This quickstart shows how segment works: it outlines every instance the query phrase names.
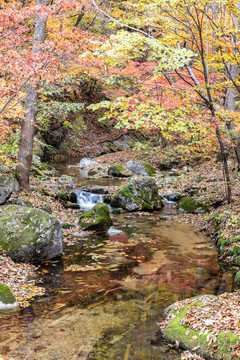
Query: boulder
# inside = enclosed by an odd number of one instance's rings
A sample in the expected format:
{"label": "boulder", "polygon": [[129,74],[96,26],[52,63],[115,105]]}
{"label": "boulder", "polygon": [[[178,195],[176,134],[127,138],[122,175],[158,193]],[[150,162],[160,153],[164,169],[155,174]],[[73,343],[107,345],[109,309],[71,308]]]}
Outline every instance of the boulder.
{"label": "boulder", "polygon": [[16,300],[11,291],[7,285],[3,284],[0,283],[0,310],[9,308],[13,308],[18,306],[18,304]]}
{"label": "boulder", "polygon": [[0,175],[0,187],[7,187],[11,189],[12,191],[13,192],[18,193],[20,190],[19,184],[16,178],[11,175]]}
{"label": "boulder", "polygon": [[177,206],[181,212],[182,211],[188,213],[203,213],[207,211],[208,211],[208,205],[192,197],[183,197],[182,199],[177,202]]}
{"label": "boulder", "polygon": [[[230,294],[233,298],[229,303],[229,309],[231,306],[233,311],[225,310],[226,316],[223,309],[226,308],[228,303],[226,293],[219,296],[204,295],[178,302],[172,305],[166,309],[164,315],[166,319],[160,326],[164,338],[171,342],[176,343],[180,346],[208,359],[217,360],[225,359],[223,360],[239,359],[239,356],[235,356],[234,354],[239,344],[239,337],[238,332],[234,333],[234,318],[236,311],[234,307],[237,302],[238,305],[238,295],[234,297],[234,295]],[[215,330],[218,326],[219,322],[219,329]],[[223,324],[225,320],[225,326]]]}
{"label": "boulder", "polygon": [[17,192],[16,193],[20,190],[18,182],[13,176],[9,175],[0,175],[0,205],[4,204],[11,196],[13,192]]}
{"label": "boulder", "polygon": [[81,159],[81,160],[79,164],[80,169],[86,168],[90,166],[93,166],[98,165],[98,162],[92,159],[88,158],[85,158]]}
{"label": "boulder", "polygon": [[8,187],[6,187],[0,186],[0,205],[4,204],[11,196],[12,192],[12,189]]}
{"label": "boulder", "polygon": [[26,207],[14,205],[4,206],[1,213],[0,222],[0,245],[13,260],[23,262],[29,262],[47,260],[61,255],[63,250],[62,235],[62,229],[60,223],[56,218],[42,210]]}
{"label": "boulder", "polygon": [[135,174],[145,176],[155,176],[156,174],[156,172],[154,168],[150,163],[137,161],[130,161],[126,163],[126,168],[130,170]]}
{"label": "boulder", "polygon": [[150,177],[143,177],[143,178],[135,180],[129,183],[129,184],[118,191],[110,203],[112,207],[119,208],[119,207],[129,211],[148,210],[157,210],[162,208],[163,204],[162,197],[158,193],[158,188],[156,182]]}
{"label": "boulder", "polygon": [[112,227],[112,220],[110,216],[109,208],[106,204],[98,203],[89,211],[84,214],[80,217],[79,222],[80,226],[85,230],[91,230],[102,231],[104,232],[108,230],[111,225]]}
{"label": "boulder", "polygon": [[123,165],[115,163],[116,164],[112,164],[108,169],[108,175],[115,177],[129,177],[131,176],[131,172],[126,168]]}

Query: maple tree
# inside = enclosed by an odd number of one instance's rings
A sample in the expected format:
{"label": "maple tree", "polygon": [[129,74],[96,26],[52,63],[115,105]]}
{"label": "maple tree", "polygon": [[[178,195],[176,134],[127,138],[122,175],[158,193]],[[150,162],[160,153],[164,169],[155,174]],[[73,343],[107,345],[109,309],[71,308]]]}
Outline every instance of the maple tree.
{"label": "maple tree", "polygon": [[[32,140],[35,131],[39,90],[54,85],[68,87],[80,78],[96,78],[101,84],[108,100],[89,106],[91,110],[98,110],[103,107],[105,111],[102,121],[113,121],[119,127],[144,131],[157,129],[163,144],[178,139],[181,134],[186,144],[194,138],[199,146],[209,146],[208,140],[214,130],[220,146],[227,186],[228,201],[231,202],[231,188],[224,146],[224,142],[232,143],[239,161],[238,146],[239,116],[236,107],[240,86],[238,78],[239,58],[238,46],[239,36],[239,1],[234,0],[208,1],[179,0],[129,1],[122,2],[114,1],[73,1],[61,0],[55,4],[43,0],[18,2],[14,1],[4,3],[0,11],[1,42],[0,40],[1,71],[2,75],[0,84],[1,104],[0,114],[3,120],[9,124],[24,118],[19,152],[18,175],[21,185],[27,189],[32,150]],[[41,95],[40,114],[38,122],[43,120],[49,106],[49,114],[61,108],[63,113],[84,106],[79,104],[64,107],[60,102],[51,100],[44,103],[44,96]],[[31,124],[31,134],[24,131],[28,117]],[[38,27],[42,27],[41,38],[37,37]],[[65,82],[67,76],[70,80],[70,85]],[[226,134],[225,125],[230,130]]]}

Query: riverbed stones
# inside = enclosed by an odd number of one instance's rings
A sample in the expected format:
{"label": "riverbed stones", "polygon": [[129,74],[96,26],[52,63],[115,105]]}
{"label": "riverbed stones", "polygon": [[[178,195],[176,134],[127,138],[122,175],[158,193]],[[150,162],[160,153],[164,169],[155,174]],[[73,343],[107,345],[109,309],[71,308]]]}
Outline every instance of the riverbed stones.
{"label": "riverbed stones", "polygon": [[105,204],[98,203],[89,211],[85,213],[80,217],[79,222],[80,226],[85,230],[93,230],[101,232],[104,232],[108,230],[112,224],[112,218],[111,220],[109,209],[107,205]]}
{"label": "riverbed stones", "polygon": [[13,308],[18,306],[18,304],[10,289],[7,285],[0,283],[0,310],[9,308]]}
{"label": "riverbed stones", "polygon": [[[232,317],[235,313],[234,303],[238,301],[238,295],[231,294],[223,294],[219,296],[203,295],[175,303],[166,309],[164,313],[166,319],[160,326],[164,338],[171,342],[176,343],[182,347],[198,354],[207,359],[218,360],[225,359],[223,360],[240,359],[234,356],[235,346],[239,344],[239,337],[237,333],[234,333],[234,327],[233,322],[236,320]],[[233,305],[228,298],[229,295],[233,297]],[[232,313],[230,309],[232,306]]]}
{"label": "riverbed stones", "polygon": [[177,206],[178,207],[180,211],[188,213],[203,213],[207,211],[208,211],[208,205],[192,197],[184,197],[178,201]]}
{"label": "riverbed stones", "polygon": [[13,260],[21,262],[35,262],[54,258],[62,254],[63,246],[62,228],[59,221],[56,218],[42,210],[38,209],[14,205],[9,206],[5,206],[1,209],[0,226],[0,245]]}
{"label": "riverbed stones", "polygon": [[158,188],[156,182],[150,177],[145,177],[138,179],[131,182],[118,191],[112,200],[110,205],[115,208],[122,208],[128,211],[151,210],[157,210],[162,208],[163,204],[162,197],[158,193]]}
{"label": "riverbed stones", "polygon": [[130,177],[132,174],[129,170],[122,165],[120,164],[114,163],[116,164],[112,164],[108,169],[108,175],[115,177]]}
{"label": "riverbed stones", "polygon": [[137,161],[130,161],[126,163],[126,168],[130,170],[135,174],[145,176],[155,176],[156,174],[156,172],[154,168],[150,163]]}

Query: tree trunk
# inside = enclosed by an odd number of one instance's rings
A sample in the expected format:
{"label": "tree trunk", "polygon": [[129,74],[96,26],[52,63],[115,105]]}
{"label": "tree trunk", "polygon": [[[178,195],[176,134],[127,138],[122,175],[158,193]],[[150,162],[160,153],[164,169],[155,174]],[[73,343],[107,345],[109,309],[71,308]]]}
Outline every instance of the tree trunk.
{"label": "tree trunk", "polygon": [[[22,123],[18,156],[17,175],[18,180],[21,188],[29,191],[29,181],[30,169],[32,164],[33,146],[33,142],[37,111],[38,91],[38,83],[30,83],[27,88],[27,92],[25,106],[25,117]],[[33,53],[37,53],[41,51],[41,47],[39,45],[44,42],[46,30],[47,17],[46,13],[42,11],[37,15],[36,20],[34,34]],[[46,5],[46,0],[36,0],[36,5]]]}

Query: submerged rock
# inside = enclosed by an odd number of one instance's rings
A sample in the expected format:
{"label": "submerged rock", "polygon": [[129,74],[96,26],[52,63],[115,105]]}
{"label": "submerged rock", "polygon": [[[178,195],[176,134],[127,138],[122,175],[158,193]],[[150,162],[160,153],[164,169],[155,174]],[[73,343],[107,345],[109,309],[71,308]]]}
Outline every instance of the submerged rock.
{"label": "submerged rock", "polygon": [[132,175],[130,171],[122,165],[120,164],[114,163],[116,164],[112,164],[108,169],[108,175],[115,177],[130,177]]}
{"label": "submerged rock", "polygon": [[163,205],[162,197],[158,193],[158,188],[156,183],[151,177],[145,177],[140,179],[132,181],[129,184],[118,191],[111,202],[111,206],[117,208],[122,208],[129,211],[148,210],[154,210],[161,209]]}
{"label": "submerged rock", "polygon": [[135,174],[145,176],[155,176],[156,174],[156,172],[154,168],[150,163],[137,161],[130,161],[126,163],[126,168],[130,170]]}
{"label": "submerged rock", "polygon": [[80,217],[79,222],[80,226],[85,230],[86,230],[107,231],[112,224],[112,220],[110,216],[109,208],[106,204],[98,203],[89,211],[84,214]]}
{"label": "submerged rock", "polygon": [[18,306],[18,304],[10,289],[7,285],[3,284],[0,283],[0,310],[9,308],[13,308]]}
{"label": "submerged rock", "polygon": [[[217,360],[225,359],[223,360],[239,359],[239,355],[235,357],[234,353],[239,343],[239,336],[234,331],[235,306],[239,302],[237,293],[234,299],[234,294],[223,294],[219,296],[205,295],[175,303],[166,309],[164,314],[166,319],[160,326],[163,336],[169,341],[174,343],[177,342],[182,347],[203,356],[208,359]],[[228,302],[228,295],[233,296],[229,304]],[[231,313],[231,306],[233,312]]]}
{"label": "submerged rock", "polygon": [[62,228],[59,221],[56,218],[42,210],[26,207],[14,205],[3,207],[0,219],[0,245],[13,260],[23,262],[27,262],[40,261],[53,258],[61,255],[63,250],[62,237]]}
{"label": "submerged rock", "polygon": [[192,197],[183,197],[182,199],[178,201],[177,206],[179,209],[180,210],[187,213],[203,213],[207,211],[208,211],[208,205]]}

